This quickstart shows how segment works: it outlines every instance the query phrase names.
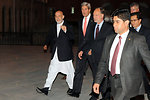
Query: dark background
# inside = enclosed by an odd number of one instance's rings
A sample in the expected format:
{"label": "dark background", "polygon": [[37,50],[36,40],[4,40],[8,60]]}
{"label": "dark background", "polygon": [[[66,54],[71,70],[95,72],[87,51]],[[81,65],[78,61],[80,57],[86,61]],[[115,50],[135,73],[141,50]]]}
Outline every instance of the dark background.
{"label": "dark background", "polygon": [[[56,10],[61,10],[64,12],[65,18],[68,21],[72,24],[74,29],[75,35],[75,44],[77,44],[78,32],[77,24],[78,20],[82,17],[81,10],[81,3],[85,1],[89,2],[91,3],[92,11],[97,7],[101,7],[100,6],[104,7],[107,13],[106,14],[107,18],[109,18],[112,12],[116,9],[121,8],[125,8],[129,9],[129,5],[133,2],[138,2],[140,5],[142,14],[147,18],[150,19],[150,12],[149,14],[150,8],[150,0],[0,0],[0,44],[8,44],[35,45],[43,45],[43,44],[51,23],[54,22],[54,14]],[[70,13],[72,12],[72,8],[74,8],[74,13]]]}

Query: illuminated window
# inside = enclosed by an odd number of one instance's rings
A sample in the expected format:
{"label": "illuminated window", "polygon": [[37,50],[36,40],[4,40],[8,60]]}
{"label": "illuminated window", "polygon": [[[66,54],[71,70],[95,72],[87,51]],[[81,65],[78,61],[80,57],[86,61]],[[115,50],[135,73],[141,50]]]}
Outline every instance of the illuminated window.
{"label": "illuminated window", "polygon": [[71,14],[74,14],[74,7],[72,7],[71,10]]}

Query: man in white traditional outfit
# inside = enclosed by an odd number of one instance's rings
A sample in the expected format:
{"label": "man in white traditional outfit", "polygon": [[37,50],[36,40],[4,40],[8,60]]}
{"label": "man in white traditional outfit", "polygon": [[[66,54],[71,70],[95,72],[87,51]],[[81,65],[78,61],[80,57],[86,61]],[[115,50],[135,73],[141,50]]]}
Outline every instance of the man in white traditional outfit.
{"label": "man in white traditional outfit", "polygon": [[69,87],[68,91],[71,91],[73,87],[74,69],[72,61],[73,57],[72,47],[72,43],[74,39],[74,36],[72,28],[65,20],[64,22],[64,17],[63,12],[59,10],[60,11],[56,11],[55,15],[55,19],[56,23],[52,24],[48,37],[47,36],[45,44],[43,48],[45,50],[47,50],[48,46],[49,45],[50,45],[51,55],[51,59],[52,59],[49,66],[48,74],[44,88],[38,88],[36,89],[38,93],[45,93],[43,94],[48,95],[48,91],[52,89],[51,88],[52,84],[56,77],[59,72],[60,72],[67,75],[66,79],[66,83],[67,81]]}

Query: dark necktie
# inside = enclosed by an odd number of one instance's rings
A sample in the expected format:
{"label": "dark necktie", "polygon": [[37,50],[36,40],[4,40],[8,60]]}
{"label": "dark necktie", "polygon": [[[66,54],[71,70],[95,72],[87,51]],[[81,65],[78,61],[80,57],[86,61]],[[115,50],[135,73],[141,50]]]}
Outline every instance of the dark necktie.
{"label": "dark necktie", "polygon": [[120,35],[119,37],[119,41],[115,49],[112,60],[111,65],[111,72],[112,76],[116,74],[116,64],[118,53],[120,48],[121,42],[122,37]]}
{"label": "dark necktie", "polygon": [[95,40],[97,38],[99,31],[99,25],[97,25],[96,31],[96,35]]}

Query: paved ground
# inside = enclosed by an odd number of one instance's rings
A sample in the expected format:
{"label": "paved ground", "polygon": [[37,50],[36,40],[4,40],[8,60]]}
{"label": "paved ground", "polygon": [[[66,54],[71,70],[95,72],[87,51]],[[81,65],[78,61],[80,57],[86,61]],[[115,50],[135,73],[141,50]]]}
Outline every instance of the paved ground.
{"label": "paved ground", "polygon": [[[65,80],[60,79],[63,77],[60,73],[54,83],[53,88],[52,86],[52,91],[50,91],[48,96],[42,95],[43,94],[38,94],[35,90],[37,86],[39,87],[43,87],[45,80],[47,76],[47,72],[50,59],[50,53],[43,53],[42,48],[41,46],[23,46],[19,45],[15,46],[12,45],[8,46],[4,45],[0,45],[0,100],[86,100],[90,99],[88,94],[90,93],[92,80],[91,71],[92,70],[88,69],[86,76],[85,75],[83,84],[82,91],[80,98],[73,98],[67,95],[66,92],[68,88],[68,87],[65,81]],[[137,98],[133,100],[144,100]],[[76,48],[74,48],[74,53],[76,53]]]}
{"label": "paved ground", "polygon": [[52,88],[52,91],[50,91],[48,96],[43,95],[36,93],[35,89],[37,86],[42,87],[44,86],[45,80],[47,76],[47,71],[50,59],[50,53],[43,53],[42,48],[41,46],[19,46],[21,45],[15,46],[11,45],[11,46],[0,45],[0,100],[88,100],[91,87],[92,78],[91,76],[91,72],[89,69],[84,79],[82,91],[81,96],[79,99],[73,98],[67,95],[66,92],[68,88],[68,86],[66,83],[66,81],[61,79],[63,76],[59,74]]}

